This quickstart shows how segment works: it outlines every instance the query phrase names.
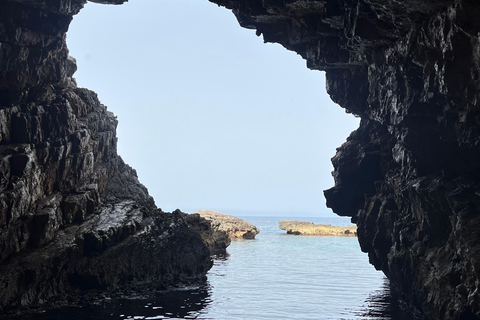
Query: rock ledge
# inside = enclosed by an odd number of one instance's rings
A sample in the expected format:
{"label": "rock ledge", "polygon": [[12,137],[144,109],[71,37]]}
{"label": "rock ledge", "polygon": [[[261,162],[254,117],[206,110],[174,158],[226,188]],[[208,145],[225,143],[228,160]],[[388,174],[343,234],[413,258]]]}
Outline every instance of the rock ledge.
{"label": "rock ledge", "polygon": [[357,237],[357,227],[353,225],[354,226],[346,226],[344,227],[321,224],[315,224],[310,222],[306,222],[294,220],[280,220],[279,223],[279,228],[287,231],[287,234],[303,235],[322,236],[340,236]]}
{"label": "rock ledge", "polygon": [[255,237],[260,231],[257,227],[250,223],[246,221],[236,217],[212,211],[206,210],[199,210],[197,213],[202,217],[210,221],[213,229],[223,231],[228,234],[229,238],[242,239],[254,239]]}

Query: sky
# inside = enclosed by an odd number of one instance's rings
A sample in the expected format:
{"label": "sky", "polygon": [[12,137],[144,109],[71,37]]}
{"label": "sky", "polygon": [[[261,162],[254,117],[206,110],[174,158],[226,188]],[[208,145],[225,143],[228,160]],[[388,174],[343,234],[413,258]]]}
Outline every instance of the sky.
{"label": "sky", "polygon": [[325,205],[323,191],[333,186],[331,158],[350,132],[358,127],[358,120],[331,101],[325,90],[324,72],[309,70],[301,57],[277,44],[264,44],[262,38],[255,35],[255,31],[241,28],[232,12],[205,0],[131,0],[122,6],[101,5],[90,3],[74,18],[67,36],[70,54],[76,58],[78,67],[75,77],[79,86],[94,90],[103,104],[118,117],[118,152],[127,163],[137,170],[140,181],[148,188],[158,207],[166,211],[180,210],[191,213],[200,210],[212,210],[228,214],[247,215],[310,216],[335,216]]}

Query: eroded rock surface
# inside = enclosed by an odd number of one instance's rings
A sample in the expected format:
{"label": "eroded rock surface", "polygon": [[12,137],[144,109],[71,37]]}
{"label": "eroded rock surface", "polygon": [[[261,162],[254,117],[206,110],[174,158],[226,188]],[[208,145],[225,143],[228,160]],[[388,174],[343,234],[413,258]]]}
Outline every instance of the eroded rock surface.
{"label": "eroded rock surface", "polygon": [[[47,304],[73,302],[91,296],[126,293],[130,290],[159,289],[181,282],[203,281],[206,273],[212,264],[209,251],[203,240],[213,237],[208,221],[179,212],[166,213],[157,208],[143,185],[139,183],[135,170],[125,164],[117,154],[116,119],[99,100],[94,92],[77,87],[73,75],[76,69],[75,59],[69,56],[65,41],[65,34],[73,15],[79,12],[86,0],[37,1],[21,0],[1,0],[0,5],[0,315],[19,308],[29,308]],[[120,3],[124,1],[106,0],[102,3]]]}
{"label": "eroded rock surface", "polygon": [[210,221],[213,229],[227,234],[229,238],[238,239],[254,239],[255,237],[260,231],[258,228],[249,222],[234,216],[224,214],[213,211],[207,210],[200,210],[196,213],[202,217]]}
{"label": "eroded rock surface", "polygon": [[370,262],[388,276],[394,293],[404,302],[404,309],[427,319],[480,319],[480,109],[479,105],[480,83],[479,3],[473,0],[429,1],[410,0],[406,1],[364,0],[346,1],[262,0],[211,0],[234,11],[241,26],[254,29],[268,42],[277,42],[306,58],[308,68],[326,70],[327,91],[335,102],[362,119],[360,126],[339,149],[333,159],[335,186],[325,192],[328,206],[341,216],[350,216],[358,226],[358,237],[362,250],[369,253]]}

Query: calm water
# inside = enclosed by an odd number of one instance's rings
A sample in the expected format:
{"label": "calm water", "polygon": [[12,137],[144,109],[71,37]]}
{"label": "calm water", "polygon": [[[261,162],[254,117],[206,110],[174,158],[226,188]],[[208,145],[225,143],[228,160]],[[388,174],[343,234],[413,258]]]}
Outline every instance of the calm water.
{"label": "calm water", "polygon": [[[356,238],[330,237],[312,237],[288,235],[278,228],[278,221],[286,218],[275,218],[243,217],[259,227],[261,231],[256,240],[233,241],[228,250],[229,256],[217,258],[213,267],[208,275],[208,284],[198,287],[189,287],[158,294],[155,298],[145,299],[116,300],[90,307],[70,308],[47,312],[35,319],[211,319],[218,320],[255,319],[260,320],[277,319],[390,319],[388,285],[382,273],[377,271],[369,264],[367,255],[361,252]],[[347,221],[340,218],[304,218],[300,220],[342,225]]]}

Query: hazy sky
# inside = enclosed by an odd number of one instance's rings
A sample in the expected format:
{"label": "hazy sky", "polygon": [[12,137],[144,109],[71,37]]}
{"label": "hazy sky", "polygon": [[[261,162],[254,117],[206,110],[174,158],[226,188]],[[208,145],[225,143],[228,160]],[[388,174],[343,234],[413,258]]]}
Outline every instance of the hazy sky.
{"label": "hazy sky", "polygon": [[77,59],[78,70],[75,76],[79,85],[96,91],[102,103],[118,116],[119,155],[138,172],[140,181],[146,185],[159,207],[167,211],[178,209],[187,212],[205,209],[234,214],[320,215],[334,216],[326,207],[322,190],[333,186],[331,158],[350,132],[358,126],[358,120],[333,103],[326,93],[323,72],[307,70],[303,58],[277,44],[264,44],[254,31],[241,28],[232,12],[204,0],[131,0],[122,6],[109,6],[90,3],[74,18],[67,39],[71,54]]}

